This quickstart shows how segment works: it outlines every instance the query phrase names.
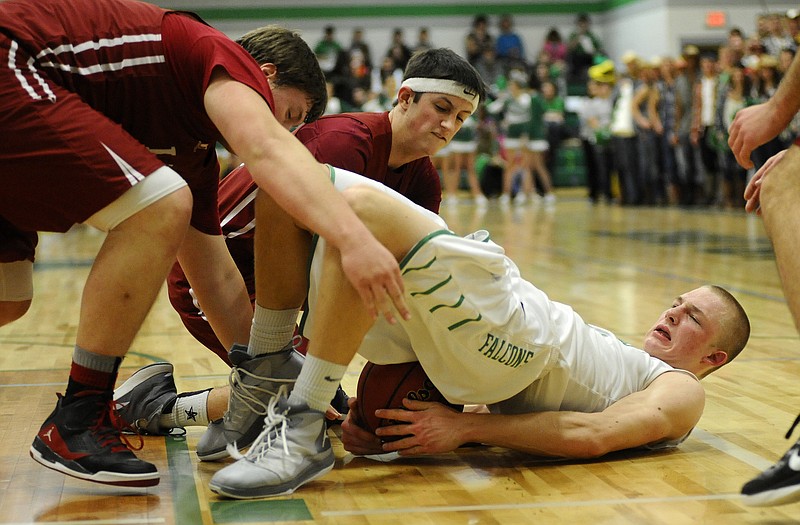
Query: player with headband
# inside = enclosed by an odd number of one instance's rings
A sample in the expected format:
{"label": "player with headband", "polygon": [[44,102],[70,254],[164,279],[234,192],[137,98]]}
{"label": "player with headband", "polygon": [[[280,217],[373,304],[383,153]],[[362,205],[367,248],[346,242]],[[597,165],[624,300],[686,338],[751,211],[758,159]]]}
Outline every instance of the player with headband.
{"label": "player with headband", "polygon": [[438,93],[450,95],[462,98],[472,104],[472,114],[477,110],[481,98],[478,91],[455,80],[430,78],[408,78],[402,82],[401,89],[405,87],[409,88],[418,93]]}

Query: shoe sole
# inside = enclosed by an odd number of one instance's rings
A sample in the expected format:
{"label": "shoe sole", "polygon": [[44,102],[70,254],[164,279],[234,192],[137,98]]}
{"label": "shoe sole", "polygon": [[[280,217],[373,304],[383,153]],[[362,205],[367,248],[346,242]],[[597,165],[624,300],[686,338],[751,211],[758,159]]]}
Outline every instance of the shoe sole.
{"label": "shoe sole", "polygon": [[174,371],[174,366],[170,363],[153,363],[138,370],[119,387],[114,392],[113,399],[116,400],[130,393],[136,387],[145,381],[155,376],[168,373],[172,374]]}
{"label": "shoe sole", "polygon": [[[246,489],[242,490],[235,488],[221,486],[213,483],[213,478],[209,485],[211,491],[222,496],[234,499],[254,499],[276,497],[290,495],[302,486],[323,476],[330,472],[333,468],[335,464],[335,457],[332,452],[328,459],[321,460],[325,463],[323,469],[306,478],[301,475],[299,481],[296,479],[274,488],[271,490]],[[313,466],[312,464],[306,472]]]}
{"label": "shoe sole", "polygon": [[137,487],[148,487],[158,485],[160,480],[159,472],[140,474],[126,474],[103,471],[92,474],[87,472],[83,472],[72,469],[55,459],[60,457],[52,451],[37,437],[31,447],[29,453],[33,460],[46,467],[72,477],[83,480],[96,483],[116,486]]}
{"label": "shoe sole", "polygon": [[800,501],[800,485],[790,486],[749,495],[742,494],[742,503],[748,506],[757,507],[775,506]]}

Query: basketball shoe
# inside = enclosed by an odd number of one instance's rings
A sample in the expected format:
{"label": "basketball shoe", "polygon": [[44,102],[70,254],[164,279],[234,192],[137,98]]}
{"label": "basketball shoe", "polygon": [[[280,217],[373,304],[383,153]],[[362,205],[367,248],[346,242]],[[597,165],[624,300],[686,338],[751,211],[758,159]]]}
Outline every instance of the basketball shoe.
{"label": "basketball shoe", "polygon": [[277,394],[279,388],[284,385],[290,391],[302,367],[304,357],[297,352],[291,344],[279,353],[255,357],[248,355],[246,346],[234,344],[228,356],[233,364],[229,377],[230,393],[228,408],[224,415],[221,423],[211,423],[197,444],[196,453],[201,461],[212,461],[228,457],[227,445],[234,442],[240,451],[251,445],[262,430],[270,399]]}
{"label": "basketball shoe", "polygon": [[348,403],[349,397],[347,393],[344,390],[340,384],[336,393],[331,401],[331,406],[344,417],[349,411],[349,407]]}
{"label": "basketball shoe", "polygon": [[56,408],[45,421],[34,440],[30,450],[31,457],[44,466],[76,478],[99,483],[122,486],[143,487],[159,484],[159,476],[155,466],[137,458],[121,438],[119,429],[122,424],[111,407],[111,394],[97,391],[85,391],[78,394],[66,404],[65,398],[59,394]]}
{"label": "basketball shoe", "polygon": [[137,370],[134,374],[114,391],[114,402],[116,411],[128,426],[140,434],[147,435],[169,435],[172,429],[159,426],[159,419],[168,405],[173,405],[177,397],[177,390],[174,380],[172,363],[154,363]]}
{"label": "basketball shoe", "polygon": [[[771,506],[800,501],[800,439],[795,443],[778,462],[744,485],[742,489],[742,500],[746,505],[755,506]],[[798,415],[785,437],[789,439],[794,429],[800,422],[800,417]]]}
{"label": "basketball shoe", "polygon": [[278,496],[291,494],[299,487],[329,472],[334,466],[335,458],[327,433],[324,413],[309,409],[306,405],[289,405],[285,387],[281,387],[279,393],[270,400],[264,427],[244,457],[231,446],[230,453],[238,460],[218,471],[212,478],[209,485],[212,491],[223,496],[238,499],[248,499]]}
{"label": "basketball shoe", "polygon": [[[222,452],[212,453],[208,450],[220,450],[221,447],[227,447],[227,442],[224,435],[223,418],[210,422],[197,448],[199,458],[204,461],[211,461],[227,457],[229,454],[227,448],[222,448]],[[329,428],[341,424],[345,417],[349,411],[348,401],[349,397],[340,385],[330,405],[342,416],[338,419],[332,420],[326,418],[326,426]]]}

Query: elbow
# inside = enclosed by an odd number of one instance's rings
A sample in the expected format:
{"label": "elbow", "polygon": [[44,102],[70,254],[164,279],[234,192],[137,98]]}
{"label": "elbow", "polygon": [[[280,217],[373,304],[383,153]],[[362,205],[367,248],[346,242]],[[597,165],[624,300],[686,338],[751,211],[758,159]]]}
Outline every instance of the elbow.
{"label": "elbow", "polygon": [[291,145],[287,141],[287,137],[283,134],[282,128],[275,128],[281,130],[277,132],[261,136],[258,141],[250,141],[236,148],[235,154],[249,167],[252,175],[253,171],[252,167],[260,166],[266,164],[274,164],[281,161],[284,157],[281,152],[286,152]]}
{"label": "elbow", "polygon": [[570,459],[592,459],[600,457],[612,451],[608,441],[602,437],[600,432],[582,432],[571,439],[566,439],[562,440],[560,449],[555,455]]}
{"label": "elbow", "polygon": [[580,444],[576,444],[574,451],[574,455],[570,457],[577,459],[592,459],[601,457],[612,451],[605,440],[599,437],[599,434],[596,433],[587,439],[583,440]]}

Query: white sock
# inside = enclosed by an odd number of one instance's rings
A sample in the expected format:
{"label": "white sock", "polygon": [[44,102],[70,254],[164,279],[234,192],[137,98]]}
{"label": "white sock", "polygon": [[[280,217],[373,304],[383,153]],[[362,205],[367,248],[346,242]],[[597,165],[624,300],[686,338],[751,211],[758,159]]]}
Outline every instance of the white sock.
{"label": "white sock", "polygon": [[266,354],[279,352],[291,343],[300,309],[274,310],[266,309],[256,304],[253,319],[248,347],[248,353],[254,357]]}
{"label": "white sock", "polygon": [[317,358],[311,355],[307,355],[301,371],[289,398],[289,405],[306,403],[309,408],[322,412],[326,411],[335,394],[347,367],[346,365],[340,365]]}
{"label": "white sock", "polygon": [[160,416],[159,425],[164,428],[184,428],[188,426],[208,426],[209,422],[207,408],[207,400],[209,395],[210,389],[199,392],[179,395],[171,411]]}

